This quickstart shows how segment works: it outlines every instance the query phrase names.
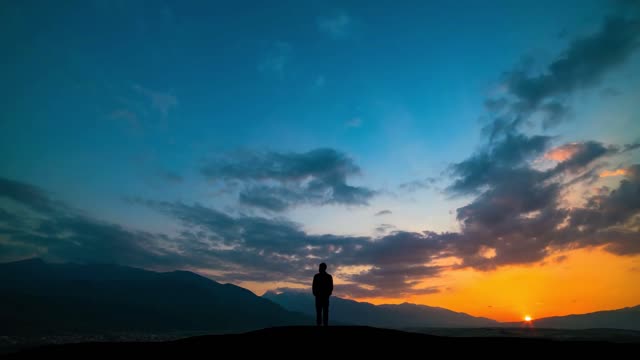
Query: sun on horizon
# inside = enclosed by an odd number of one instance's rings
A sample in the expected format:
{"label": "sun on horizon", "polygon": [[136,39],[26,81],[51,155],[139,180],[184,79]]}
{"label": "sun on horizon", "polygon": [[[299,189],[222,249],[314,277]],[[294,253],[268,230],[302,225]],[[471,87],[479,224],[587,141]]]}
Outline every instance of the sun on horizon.
{"label": "sun on horizon", "polygon": [[524,317],[524,321],[526,322],[530,322],[532,321],[532,317],[529,315],[525,315]]}

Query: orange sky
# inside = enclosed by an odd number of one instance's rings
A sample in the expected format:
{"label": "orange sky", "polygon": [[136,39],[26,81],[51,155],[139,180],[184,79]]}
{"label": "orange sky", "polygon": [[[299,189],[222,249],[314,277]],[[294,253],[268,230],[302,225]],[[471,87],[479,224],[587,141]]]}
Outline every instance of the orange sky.
{"label": "orange sky", "polygon": [[383,303],[396,303],[406,301],[433,306],[438,306],[479,316],[487,317],[501,321],[521,321],[526,314],[532,315],[533,319],[550,316],[589,312],[640,305],[640,255],[631,257],[614,256],[599,249],[581,249],[556,255],[567,257],[562,261],[549,260],[537,265],[504,267],[490,272],[483,272],[472,270],[462,270],[450,271],[438,278],[427,281],[424,286],[441,286],[445,289],[439,293],[402,299],[358,299],[378,304]]}

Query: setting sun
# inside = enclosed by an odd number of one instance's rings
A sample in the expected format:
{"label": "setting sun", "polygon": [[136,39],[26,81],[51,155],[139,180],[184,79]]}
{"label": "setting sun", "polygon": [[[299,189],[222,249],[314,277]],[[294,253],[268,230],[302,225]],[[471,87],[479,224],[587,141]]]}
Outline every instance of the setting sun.
{"label": "setting sun", "polygon": [[532,317],[530,315],[526,315],[525,317],[524,315],[524,319],[526,322],[530,322],[532,319]]}

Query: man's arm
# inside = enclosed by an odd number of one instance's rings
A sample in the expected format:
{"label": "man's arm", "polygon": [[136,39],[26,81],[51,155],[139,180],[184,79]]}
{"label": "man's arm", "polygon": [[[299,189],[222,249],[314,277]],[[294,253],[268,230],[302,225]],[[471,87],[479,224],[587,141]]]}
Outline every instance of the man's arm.
{"label": "man's arm", "polygon": [[312,286],[312,292],[315,297],[317,293],[318,282],[317,279],[317,276],[314,276]]}
{"label": "man's arm", "polygon": [[333,290],[333,279],[331,275],[329,275],[329,295],[331,295]]}

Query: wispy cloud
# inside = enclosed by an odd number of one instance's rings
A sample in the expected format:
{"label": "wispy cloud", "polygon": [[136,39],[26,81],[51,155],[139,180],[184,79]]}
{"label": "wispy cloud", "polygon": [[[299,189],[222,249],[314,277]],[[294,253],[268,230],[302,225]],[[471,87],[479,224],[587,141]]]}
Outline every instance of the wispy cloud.
{"label": "wispy cloud", "polygon": [[426,178],[424,179],[414,180],[409,182],[403,183],[398,186],[400,189],[409,192],[414,192],[431,188],[438,180],[434,178]]}
{"label": "wispy cloud", "polygon": [[346,38],[352,34],[354,22],[351,16],[344,11],[339,11],[329,16],[317,17],[317,26],[319,31],[334,39],[342,39]]}
{"label": "wispy cloud", "polygon": [[392,214],[392,211],[387,209],[383,209],[385,210],[378,211],[376,214],[375,212],[375,216],[379,216],[388,215]]}

